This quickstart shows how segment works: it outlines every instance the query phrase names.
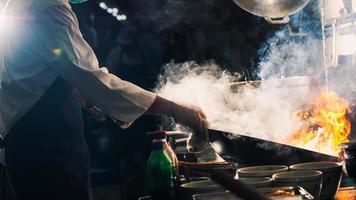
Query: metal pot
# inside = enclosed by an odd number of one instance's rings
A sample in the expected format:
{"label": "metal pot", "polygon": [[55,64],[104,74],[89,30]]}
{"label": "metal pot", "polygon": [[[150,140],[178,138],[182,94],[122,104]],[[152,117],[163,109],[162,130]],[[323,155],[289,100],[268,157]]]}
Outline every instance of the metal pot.
{"label": "metal pot", "polygon": [[268,22],[275,24],[283,24],[289,22],[289,18],[288,16],[293,14],[301,10],[310,0],[233,0],[236,4],[246,11],[258,16],[264,17]]}
{"label": "metal pot", "polygon": [[356,141],[350,141],[352,142],[344,143],[340,144],[339,147],[343,149],[343,153],[342,157],[344,158],[346,169],[348,176],[351,177],[356,178]]}

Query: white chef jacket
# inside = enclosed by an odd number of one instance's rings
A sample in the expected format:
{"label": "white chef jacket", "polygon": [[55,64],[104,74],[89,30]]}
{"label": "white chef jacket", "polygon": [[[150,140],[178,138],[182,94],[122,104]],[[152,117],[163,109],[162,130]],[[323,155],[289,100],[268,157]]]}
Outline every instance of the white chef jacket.
{"label": "white chef jacket", "polygon": [[91,103],[97,106],[109,115],[123,122],[123,127],[126,127],[146,111],[152,104],[156,95],[121,79],[111,74],[104,68],[99,68],[99,64],[95,54],[84,39],[79,29],[78,21],[67,0],[10,0],[4,16],[11,16],[7,23],[13,25],[17,25],[16,31],[6,30],[1,32],[0,38],[0,134],[3,138],[18,120],[38,101],[58,75],[65,79],[74,87]]}

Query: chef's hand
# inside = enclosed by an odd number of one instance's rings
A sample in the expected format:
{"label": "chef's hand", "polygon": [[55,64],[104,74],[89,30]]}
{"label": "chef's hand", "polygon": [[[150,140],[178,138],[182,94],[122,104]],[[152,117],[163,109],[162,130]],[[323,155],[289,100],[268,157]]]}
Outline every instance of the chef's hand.
{"label": "chef's hand", "polygon": [[192,129],[192,133],[189,137],[187,144],[187,149],[191,152],[200,152],[204,150],[206,148],[209,141],[208,130],[209,124],[207,120],[206,116],[202,110],[198,107],[191,105],[179,105],[176,110],[174,115],[172,116],[175,120],[177,124],[178,123],[188,127]]}
{"label": "chef's hand", "polygon": [[167,100],[161,97],[157,96],[155,101],[146,113],[149,114],[153,114],[164,115],[168,116],[173,117],[176,123],[178,123],[188,127],[193,131],[189,138],[187,146],[189,151],[195,152],[199,152],[204,150],[207,146],[209,140],[208,136],[208,132],[207,130],[209,126],[206,116],[202,110],[198,107],[191,105],[181,105]]}
{"label": "chef's hand", "polygon": [[206,119],[207,121],[206,116],[200,108],[192,105],[177,105],[173,111],[172,112],[172,117],[174,118],[175,122],[186,126],[192,129],[197,135],[202,136],[204,135],[205,129],[206,128],[205,124],[207,124]]}

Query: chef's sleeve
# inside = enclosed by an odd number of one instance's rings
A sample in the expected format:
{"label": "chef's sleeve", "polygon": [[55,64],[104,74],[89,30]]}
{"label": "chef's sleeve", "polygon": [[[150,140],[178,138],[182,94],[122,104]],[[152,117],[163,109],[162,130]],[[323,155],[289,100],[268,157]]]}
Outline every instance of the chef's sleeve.
{"label": "chef's sleeve", "polygon": [[55,6],[47,9],[41,13],[39,19],[43,21],[39,25],[39,33],[47,50],[44,55],[50,67],[66,80],[79,90],[82,95],[91,103],[100,108],[106,113],[119,121],[123,122],[122,128],[127,127],[147,110],[152,104],[156,97],[154,93],[145,90],[129,82],[123,80],[112,74],[110,74],[106,68],[99,68],[99,64],[95,54],[83,37],[79,28],[77,18],[69,6]]}

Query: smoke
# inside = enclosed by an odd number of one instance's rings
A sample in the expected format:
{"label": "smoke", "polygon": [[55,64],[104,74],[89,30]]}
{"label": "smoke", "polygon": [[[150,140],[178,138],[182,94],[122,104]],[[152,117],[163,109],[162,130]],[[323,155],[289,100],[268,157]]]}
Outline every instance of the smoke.
{"label": "smoke", "polygon": [[155,90],[156,93],[166,98],[180,103],[198,105],[206,114],[208,119],[211,124],[211,128],[234,133],[251,136],[275,142],[285,143],[290,134],[301,128],[302,124],[297,119],[295,115],[297,109],[303,105],[308,104],[310,93],[311,79],[302,75],[312,75],[316,78],[320,76],[312,69],[320,65],[321,55],[319,52],[320,48],[318,39],[312,38],[297,41],[289,38],[287,29],[283,29],[275,34],[260,50],[261,60],[255,73],[263,80],[251,83],[243,82],[237,82],[240,76],[223,70],[217,65],[213,63],[199,65],[194,62],[187,62],[178,64],[174,63],[167,64],[159,78],[159,83]]}
{"label": "smoke", "polygon": [[312,34],[303,33],[307,36],[301,37],[303,38],[290,36],[290,33],[288,29],[283,29],[275,34],[273,37],[269,39],[266,43],[259,51],[259,56],[261,60],[258,67],[257,74],[262,80],[266,80],[276,78],[281,78],[295,76],[308,76],[319,81],[322,81],[324,75],[322,49],[321,38],[313,37]]}

